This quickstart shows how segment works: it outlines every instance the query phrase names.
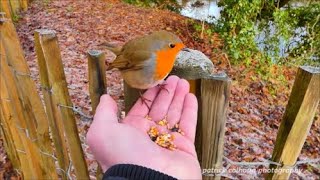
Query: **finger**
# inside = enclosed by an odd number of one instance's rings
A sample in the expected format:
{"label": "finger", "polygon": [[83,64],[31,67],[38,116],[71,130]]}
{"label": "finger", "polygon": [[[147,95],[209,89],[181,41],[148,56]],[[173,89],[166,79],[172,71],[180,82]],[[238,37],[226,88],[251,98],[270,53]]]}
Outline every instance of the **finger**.
{"label": "finger", "polygon": [[175,132],[171,134],[175,137],[174,138],[173,142],[177,149],[187,153],[195,157],[197,157],[196,151],[195,148],[194,143],[191,142],[188,138],[183,135],[179,134],[181,133],[179,133]]}
{"label": "finger", "polygon": [[190,86],[188,82],[189,81],[183,80],[185,79],[180,79],[177,85],[177,86],[173,100],[169,108],[167,116],[167,119],[170,127],[172,127],[177,123],[179,122],[181,115],[185,98],[189,91]]}
{"label": "finger", "polygon": [[165,82],[165,89],[162,89],[154,101],[151,107],[151,109],[149,115],[154,121],[159,121],[163,119],[166,115],[168,111],[170,105],[172,101],[177,84],[179,80],[179,77],[175,76],[170,76]]}
{"label": "finger", "polygon": [[[144,117],[149,113],[149,109],[142,101],[140,97],[128,113],[128,117],[130,115]],[[149,89],[143,94],[143,97],[148,100],[145,101],[145,103],[147,103],[150,108],[159,91],[159,89],[158,87],[154,87]]]}
{"label": "finger", "polygon": [[195,136],[197,120],[198,105],[197,98],[191,93],[190,93],[186,95],[181,116],[179,125],[180,129],[184,132],[185,136],[191,140],[191,142],[194,142],[195,138]]}

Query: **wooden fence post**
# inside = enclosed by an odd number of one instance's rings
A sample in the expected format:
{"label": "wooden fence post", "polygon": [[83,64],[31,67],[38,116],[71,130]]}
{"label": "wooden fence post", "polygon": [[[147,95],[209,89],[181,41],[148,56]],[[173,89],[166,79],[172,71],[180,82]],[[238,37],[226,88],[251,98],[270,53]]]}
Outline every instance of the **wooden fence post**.
{"label": "wooden fence post", "polygon": [[[98,106],[100,99],[101,96],[106,93],[107,89],[106,84],[106,73],[105,60],[105,56],[102,52],[94,50],[90,50],[89,52],[88,50],[88,62],[89,86],[89,90],[91,101],[91,105],[93,114],[94,114],[97,106]],[[98,164],[96,175],[97,179],[102,179],[103,177],[103,173],[101,168]]]}
{"label": "wooden fence post", "polygon": [[5,17],[9,19],[13,18],[12,17],[11,12],[11,8],[9,2],[10,1],[0,1],[0,9],[1,13],[4,13],[1,18],[5,18]]}
{"label": "wooden fence post", "polygon": [[5,57],[1,62],[3,70],[5,71],[3,75],[5,77],[8,88],[11,91],[16,91],[16,93],[10,93],[11,97],[14,101],[15,112],[21,124],[18,124],[27,132],[27,142],[30,147],[30,155],[34,157],[29,160],[35,165],[39,164],[39,167],[32,170],[36,172],[34,178],[53,178],[57,177],[56,172],[51,169],[55,169],[54,160],[49,154],[53,154],[50,139],[48,121],[41,101],[36,89],[34,81],[30,78],[30,72],[25,60],[23,54],[16,31],[12,23],[8,20],[0,23],[1,37],[1,53],[5,53]]}
{"label": "wooden fence post", "polygon": [[7,14],[7,18],[12,19],[14,17],[16,17],[19,10],[27,10],[28,6],[28,0],[1,0],[0,3],[0,12],[2,11]]}
{"label": "wooden fence post", "polygon": [[[231,81],[227,78],[218,80],[213,78],[208,78],[204,79],[201,79],[201,104],[200,108],[202,117],[201,121],[201,125],[197,130],[202,136],[201,167],[204,169],[221,169],[222,171],[223,166],[222,162],[224,149],[224,141],[226,118],[226,114],[229,100]],[[208,176],[203,179],[220,179],[220,176]]]}
{"label": "wooden fence post", "polygon": [[60,111],[61,115],[63,119],[65,137],[67,141],[70,155],[74,167],[75,173],[78,178],[89,179],[89,174],[87,169],[87,165],[84,157],[76,123],[73,110],[72,109],[73,105],[69,96],[67,87],[67,83],[65,79],[64,69],[63,67],[61,55],[56,34],[55,31],[42,29],[44,30],[36,30],[39,34],[39,42],[43,55],[45,61],[49,84],[50,89],[48,90],[52,93],[53,101]]}
{"label": "wooden fence post", "polygon": [[106,93],[106,73],[105,60],[105,56],[102,52],[94,50],[90,50],[89,52],[88,50],[88,64],[89,84],[89,91],[91,100],[92,112],[95,113],[95,110],[99,103],[100,99],[101,96]]}
{"label": "wooden fence post", "polygon": [[188,81],[190,84],[190,92],[195,94],[195,95],[197,98],[199,106],[198,113],[196,130],[195,145],[196,150],[198,159],[201,165],[202,161],[202,129],[203,125],[202,118],[202,112],[201,108],[202,104],[201,95],[201,79],[197,79],[195,80],[188,80]]}
{"label": "wooden fence post", "polygon": [[[10,127],[10,116],[7,116],[8,112],[9,111],[4,112],[0,106],[0,118],[1,134],[0,136],[3,138],[4,142],[4,144],[3,142],[7,155],[8,153],[9,158],[12,163],[14,168],[19,170],[20,172],[21,170],[21,165],[20,161],[21,161],[18,154],[17,149],[16,143],[19,142],[20,138],[17,132],[17,131],[12,132],[12,128],[16,128],[14,127]],[[0,86],[1,88],[5,88],[5,84],[1,82]],[[1,103],[6,103],[3,101],[9,101],[9,99],[1,99]],[[3,98],[5,98],[2,96],[3,91],[1,91],[0,97]]]}
{"label": "wooden fence post", "polygon": [[[41,171],[39,153],[36,149],[35,139],[31,134],[32,129],[27,125],[26,121],[32,121],[25,111],[21,96],[20,95],[15,78],[8,65],[4,58],[0,60],[1,76],[1,98],[3,98],[1,103],[1,107],[5,117],[4,119],[8,124],[12,132],[16,132],[20,135],[16,138],[17,144],[16,144],[21,161],[23,173],[23,177],[27,179],[38,178],[43,178]],[[1,54],[5,52],[2,47],[1,49]],[[19,140],[21,137],[21,143]],[[7,54],[2,54],[5,56]],[[3,45],[0,46],[3,47]]]}
{"label": "wooden fence post", "polygon": [[56,106],[57,102],[54,101],[53,95],[50,90],[51,86],[50,85],[46,64],[42,49],[40,43],[39,36],[39,32],[35,30],[34,38],[35,36],[35,49],[37,56],[39,68],[40,80],[41,88],[44,98],[45,105],[51,132],[53,141],[55,147],[55,151],[60,169],[64,171],[61,174],[62,179],[67,179],[66,173],[68,170],[69,164],[69,158],[67,150],[67,146],[65,141],[65,137],[63,125],[63,120],[61,116],[59,111],[58,106]]}
{"label": "wooden fence post", "polygon": [[20,4],[19,0],[8,0],[9,2],[9,4],[11,8],[11,14],[12,12],[11,16],[13,17],[17,16],[18,12],[19,11],[21,7],[20,8]]}
{"label": "wooden fence post", "polygon": [[124,96],[125,104],[125,113],[128,113],[131,108],[138,99],[140,96],[140,91],[141,91],[143,90],[139,90],[131,87],[125,82],[124,83],[124,90],[125,98]]}
{"label": "wooden fence post", "polygon": [[[29,149],[26,147],[27,141],[26,134],[22,131],[18,131],[17,124],[19,127],[27,129],[26,124],[24,120],[24,112],[16,113],[14,112],[17,111],[22,110],[20,102],[18,100],[19,98],[16,86],[15,85],[13,76],[10,72],[7,64],[5,58],[5,52],[2,44],[0,44],[1,51],[0,72],[0,79],[1,79],[0,83],[1,88],[0,89],[1,101],[0,105],[3,115],[2,121],[3,125],[9,124],[6,126],[11,128],[10,129],[15,138],[15,142],[16,148],[22,152],[25,152]],[[32,169],[33,165],[29,164],[30,154],[24,153],[18,153],[21,164],[21,170],[27,172],[21,176],[25,178],[30,178],[35,177],[36,172]],[[8,89],[10,89],[11,94],[9,94]]]}
{"label": "wooden fence post", "polygon": [[24,11],[28,9],[28,1],[26,0],[20,0],[20,5],[22,9],[23,11],[24,9]]}
{"label": "wooden fence post", "polygon": [[2,143],[6,153],[8,156],[14,168],[20,169],[20,164],[19,159],[15,146],[13,142],[15,140],[13,140],[11,132],[8,129],[7,125],[4,125],[5,123],[3,119],[4,119],[4,116],[2,111],[0,108],[0,137],[2,141]]}
{"label": "wooden fence post", "polygon": [[[191,49],[190,52],[184,52],[179,53],[177,61],[173,69],[172,73],[188,80],[191,86],[190,89],[197,97],[199,105],[196,138],[195,144],[198,158],[203,169],[222,169],[222,165],[224,142],[224,138],[226,118],[226,114],[230,92],[231,81],[225,73],[215,74],[210,73],[214,70],[212,62],[202,53]],[[220,179],[220,177],[210,173],[209,174],[203,173],[203,179]]]}
{"label": "wooden fence post", "polygon": [[308,133],[311,127],[316,110],[319,104],[320,97],[320,93],[319,89],[320,85],[320,68],[312,67],[305,67],[307,66],[299,68],[285,112],[279,128],[272,157],[272,161],[277,162],[282,164],[282,166],[271,165],[270,169],[279,171],[276,173],[269,173],[267,179],[288,179],[291,173],[290,171],[295,164],[300,153]]}

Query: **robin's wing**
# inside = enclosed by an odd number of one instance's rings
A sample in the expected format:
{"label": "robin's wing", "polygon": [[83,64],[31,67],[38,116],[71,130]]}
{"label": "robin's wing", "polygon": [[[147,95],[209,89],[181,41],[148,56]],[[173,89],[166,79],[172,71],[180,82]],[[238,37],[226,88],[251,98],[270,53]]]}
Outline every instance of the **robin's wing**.
{"label": "robin's wing", "polygon": [[111,68],[117,68],[122,71],[134,70],[138,70],[141,69],[146,66],[145,61],[149,59],[150,57],[150,53],[146,51],[131,51],[131,53],[120,54],[116,59],[111,65]]}

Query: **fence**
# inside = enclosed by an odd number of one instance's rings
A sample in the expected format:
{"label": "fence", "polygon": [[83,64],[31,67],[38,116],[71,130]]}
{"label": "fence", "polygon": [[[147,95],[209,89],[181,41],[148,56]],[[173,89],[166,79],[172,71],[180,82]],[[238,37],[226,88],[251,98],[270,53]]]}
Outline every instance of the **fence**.
{"label": "fence", "polygon": [[0,7],[0,11],[2,11],[7,14],[8,18],[9,18],[15,21],[18,19],[18,12],[21,10],[27,10],[28,6],[28,4],[33,0],[1,0]]}
{"label": "fence", "polygon": [[[14,26],[9,20],[1,23],[1,89],[1,100],[2,128],[6,138],[7,149],[10,159],[17,160],[14,164],[15,169],[26,179],[55,179],[58,177],[56,172],[51,170],[56,168],[55,161],[58,161],[60,173],[64,180],[69,176],[71,169],[71,161],[77,177],[87,178],[89,177],[86,164],[80,142],[73,112],[69,107],[72,106],[71,101],[69,97],[56,36],[49,31],[36,31],[35,36],[36,51],[38,58],[42,92],[44,97],[46,112],[37,93],[35,85],[30,76],[30,72],[23,55]],[[53,139],[54,148],[50,145]],[[13,136],[8,135],[13,134]]]}
{"label": "fence", "polygon": [[[25,179],[55,179],[59,176],[63,179],[70,179],[72,168],[77,178],[89,179],[87,167],[79,138],[74,115],[74,109],[69,96],[56,34],[50,30],[36,30],[35,35],[35,47],[39,66],[41,89],[44,96],[45,109],[37,92],[35,85],[30,76],[30,72],[24,58],[14,26],[10,20],[1,17],[0,27],[1,35],[1,101],[0,110],[1,124],[0,129],[8,155],[18,173]],[[172,73],[189,80],[192,90],[196,95],[199,101],[199,113],[196,140],[196,148],[202,169],[222,169],[224,132],[230,87],[231,82],[227,76],[218,76],[196,73],[192,76],[186,76],[190,70],[183,68]],[[297,162],[296,161],[311,125],[320,97],[318,89],[320,81],[320,68],[301,67],[298,72],[291,96],[280,126],[273,154],[272,161],[261,162],[274,169],[291,168],[300,163],[315,162],[319,161]],[[88,60],[90,94],[93,112],[99,101],[99,97],[105,92],[106,86],[104,56],[100,51],[88,51]],[[126,110],[128,110],[134,101],[138,98],[137,91],[125,85],[125,98]],[[268,175],[268,179],[288,179],[289,173],[276,173]],[[219,179],[222,173],[217,173],[205,179]],[[242,164],[224,158],[230,164]],[[101,170],[97,176],[101,177]],[[251,165],[248,163],[241,163],[245,165]]]}

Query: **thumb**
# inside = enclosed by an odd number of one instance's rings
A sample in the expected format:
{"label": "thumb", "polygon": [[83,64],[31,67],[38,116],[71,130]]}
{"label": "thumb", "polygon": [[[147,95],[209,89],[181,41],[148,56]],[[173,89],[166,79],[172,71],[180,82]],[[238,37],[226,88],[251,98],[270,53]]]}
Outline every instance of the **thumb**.
{"label": "thumb", "polygon": [[94,123],[98,123],[103,126],[105,124],[112,123],[116,123],[118,122],[117,115],[118,108],[116,102],[108,95],[106,94],[101,96],[99,105],[97,106],[93,121],[92,126]]}
{"label": "thumb", "polygon": [[[104,142],[105,142],[107,136],[106,132],[113,132],[109,130],[113,128],[118,124],[117,113],[117,105],[115,101],[108,95],[105,95],[101,96],[99,105],[97,106],[93,121],[87,133],[86,138],[87,143],[92,151],[93,155],[98,159],[105,159],[105,155],[104,151],[103,144],[106,145]],[[102,168],[106,169],[105,167]]]}
{"label": "thumb", "polygon": [[96,112],[94,116],[93,121],[87,133],[87,141],[90,147],[90,144],[95,144],[95,142],[100,138],[98,137],[104,138],[104,133],[105,133],[107,129],[111,127],[110,124],[113,124],[118,123],[117,114],[117,105],[115,101],[108,95],[104,95],[100,97],[100,102],[96,109]]}
{"label": "thumb", "polygon": [[91,145],[98,144],[94,142],[99,141],[99,137],[101,137],[101,139],[104,139],[105,133],[108,128],[110,128],[110,123],[118,123],[117,112],[118,108],[116,102],[108,95],[104,95],[100,97],[100,102],[96,110],[96,114],[94,116],[92,124],[91,124],[87,134],[87,141],[90,147],[90,143]]}

